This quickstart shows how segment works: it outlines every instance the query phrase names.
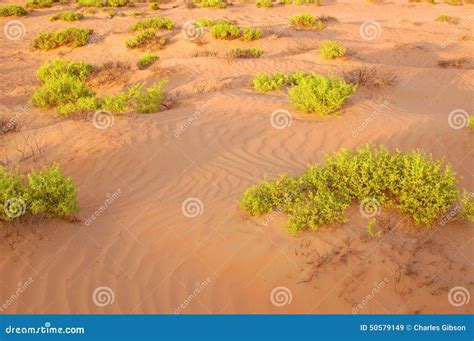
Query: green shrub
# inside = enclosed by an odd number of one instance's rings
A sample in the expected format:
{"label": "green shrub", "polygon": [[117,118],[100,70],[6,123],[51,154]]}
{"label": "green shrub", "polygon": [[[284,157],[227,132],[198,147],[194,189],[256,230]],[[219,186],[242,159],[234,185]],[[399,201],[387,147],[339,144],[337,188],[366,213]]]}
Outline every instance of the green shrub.
{"label": "green shrub", "polygon": [[289,98],[293,105],[299,109],[307,113],[317,113],[321,115],[326,115],[333,114],[337,111],[356,89],[356,85],[346,83],[341,79],[333,77],[326,77],[314,74],[302,78],[297,85],[289,90]]}
{"label": "green shrub", "polygon": [[474,192],[470,192],[464,191],[463,196],[461,203],[462,207],[461,212],[461,216],[465,219],[474,222]]}
{"label": "green shrub", "polygon": [[468,126],[473,129],[474,129],[474,117],[469,117],[468,122]]}
{"label": "green shrub", "polygon": [[300,13],[302,14],[297,14],[290,17],[289,20],[290,24],[294,26],[299,29],[311,29],[322,30],[324,29],[324,25],[322,21],[312,15],[308,13]]}
{"label": "green shrub", "polygon": [[75,102],[60,104],[59,105],[56,110],[61,116],[66,117],[72,114],[79,114],[92,112],[96,111],[100,109],[100,100],[95,97],[79,97]]}
{"label": "green shrub", "polygon": [[436,20],[437,21],[443,22],[454,23],[456,22],[456,19],[448,15],[442,14],[444,15],[440,15]]}
{"label": "green shrub", "polygon": [[26,7],[31,8],[46,8],[51,7],[53,3],[57,3],[59,1],[57,0],[27,0],[26,3]]}
{"label": "green shrub", "polygon": [[347,49],[338,42],[336,41],[332,41],[326,40],[322,42],[322,46],[321,47],[320,52],[325,59],[335,59],[343,56],[347,53]]}
{"label": "green shrub", "polygon": [[225,23],[229,24],[229,22],[223,19],[216,20],[212,20],[207,18],[198,18],[195,23],[197,27],[211,27],[219,23]]}
{"label": "green shrub", "polygon": [[246,41],[250,41],[259,39],[262,37],[262,33],[261,29],[255,28],[244,28],[242,32],[242,39]]}
{"label": "green shrub", "polygon": [[259,7],[264,7],[269,8],[273,7],[273,5],[272,0],[256,0],[256,6]]}
{"label": "green shrub", "polygon": [[56,107],[74,103],[79,99],[83,97],[90,97],[94,95],[87,87],[85,81],[91,70],[91,66],[82,62],[70,62],[60,59],[56,59],[52,61],[44,63],[37,71],[37,75],[42,83],[40,87],[32,94],[32,103],[38,107]]}
{"label": "green shrub", "polygon": [[241,32],[241,30],[239,26],[232,24],[231,24],[224,22],[219,22],[217,23],[212,25],[211,28],[211,34],[214,38],[219,39],[235,39],[239,37]]}
{"label": "green shrub", "polygon": [[26,206],[26,188],[20,175],[16,170],[11,172],[0,165],[0,220],[12,220],[25,213]]}
{"label": "green shrub", "polygon": [[73,48],[83,46],[87,44],[90,36],[93,32],[93,29],[88,29],[69,27],[71,28],[66,28],[50,33],[39,33],[33,41],[32,43],[32,47],[44,50],[48,50],[57,48],[63,46],[68,46]]}
{"label": "green shrub", "polygon": [[367,229],[368,234],[373,238],[378,238],[380,237],[382,233],[381,231],[377,229],[377,222],[376,218],[372,218],[368,220]]}
{"label": "green shrub", "polygon": [[202,0],[200,1],[199,2],[200,6],[205,8],[209,7],[216,8],[226,8],[227,6],[228,5],[224,2],[220,0]]}
{"label": "green shrub", "polygon": [[139,32],[133,37],[125,40],[125,45],[129,48],[150,48],[161,47],[166,46],[168,42],[166,38],[157,36],[156,33],[156,29],[150,28]]}
{"label": "green shrub", "polygon": [[442,167],[442,161],[433,161],[431,156],[419,151],[405,152],[398,151],[390,152],[383,148],[375,148],[367,146],[354,150],[343,150],[327,157],[324,164],[311,166],[300,176],[292,177],[285,175],[272,182],[265,181],[246,190],[239,205],[252,215],[266,213],[276,210],[289,214],[287,227],[290,233],[294,234],[307,228],[315,230],[324,225],[345,222],[344,212],[354,200],[362,201],[369,198],[383,205],[397,207],[401,213],[410,216],[416,223],[430,226],[459,199],[459,192],[456,186],[456,177],[450,166]]}
{"label": "green shrub", "polygon": [[159,2],[152,2],[149,4],[149,8],[153,10],[159,10],[160,8]]}
{"label": "green shrub", "polygon": [[79,7],[102,7],[107,6],[107,1],[105,0],[77,0],[77,3]]}
{"label": "green shrub", "polygon": [[263,49],[259,48],[236,48],[231,51],[230,56],[232,58],[259,58],[264,53]]}
{"label": "green shrub", "polygon": [[158,59],[158,56],[152,53],[148,53],[140,57],[138,63],[139,68],[143,69],[147,67],[152,64],[152,63]]}
{"label": "green shrub", "polygon": [[122,7],[127,5],[129,1],[127,0],[107,0],[107,5],[113,7]]}
{"label": "green shrub", "polygon": [[138,21],[133,24],[132,23],[131,29],[137,31],[137,30],[156,29],[165,29],[172,30],[174,26],[173,22],[168,18],[164,17],[156,16],[158,17],[154,17],[145,19]]}
{"label": "green shrub", "polygon": [[0,17],[15,16],[23,16],[27,14],[28,13],[25,8],[21,7],[23,6],[11,5],[8,5],[0,7]]}
{"label": "green shrub", "polygon": [[34,170],[28,174],[28,184],[27,201],[32,213],[37,214],[41,213],[45,214],[49,217],[65,217],[78,212],[79,208],[77,200],[77,188],[69,177],[65,176],[57,165],[49,167],[45,167],[38,172]]}
{"label": "green shrub", "polygon": [[67,12],[61,12],[51,16],[49,18],[50,21],[55,21],[59,20],[66,21],[73,21],[80,20],[84,17],[83,16],[81,13],[71,12],[65,11]]}
{"label": "green shrub", "polygon": [[266,92],[281,89],[283,86],[288,85],[288,81],[289,79],[288,75],[282,73],[278,73],[268,74],[260,73],[253,79],[252,83],[255,89],[260,92]]}

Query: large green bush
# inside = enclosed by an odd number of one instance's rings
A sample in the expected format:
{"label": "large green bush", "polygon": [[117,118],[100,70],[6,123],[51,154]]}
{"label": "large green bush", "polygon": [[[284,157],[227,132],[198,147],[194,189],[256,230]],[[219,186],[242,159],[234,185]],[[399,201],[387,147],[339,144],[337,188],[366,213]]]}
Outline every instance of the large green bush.
{"label": "large green bush", "polygon": [[73,214],[79,212],[79,206],[77,200],[77,189],[71,178],[65,176],[59,166],[55,165],[49,167],[45,167],[39,171],[34,170],[28,174],[28,185],[27,200],[28,206],[33,214],[45,214],[49,217],[65,217]]}
{"label": "large green bush", "polygon": [[15,16],[23,16],[27,14],[27,10],[21,6],[13,5],[6,5],[1,7],[0,8],[0,17]]}
{"label": "large green bush", "polygon": [[83,46],[87,44],[90,36],[92,35],[93,31],[92,29],[77,28],[71,27],[69,28],[65,28],[54,32],[48,33],[38,33],[36,37],[32,43],[32,47],[44,50],[48,50],[57,48],[63,46],[68,46],[73,48]]}
{"label": "large green bush", "polygon": [[211,26],[211,34],[214,38],[219,39],[235,39],[239,37],[241,33],[241,28],[237,25],[236,25],[221,21],[219,21]]}
{"label": "large green bush", "polygon": [[299,176],[292,177],[285,175],[274,181],[265,181],[246,190],[240,203],[241,208],[253,215],[267,213],[275,210],[287,213],[289,217],[287,228],[293,234],[305,229],[317,230],[321,226],[333,223],[346,221],[345,210],[354,200],[361,201],[369,199],[382,205],[396,207],[402,213],[411,217],[415,223],[430,226],[459,199],[459,191],[456,185],[456,176],[449,165],[442,167],[442,161],[435,161],[428,155],[420,151],[404,152],[399,151],[391,152],[385,149],[367,146],[354,150],[343,150],[327,157],[325,163],[309,167],[307,171]]}
{"label": "large green bush", "polygon": [[327,115],[336,113],[337,111],[351,95],[356,90],[357,86],[352,84],[348,84],[343,80],[332,76],[326,77],[314,74],[312,75],[306,76],[299,80],[297,85],[289,90],[289,98],[293,105],[299,109],[307,113],[317,113],[321,115]]}

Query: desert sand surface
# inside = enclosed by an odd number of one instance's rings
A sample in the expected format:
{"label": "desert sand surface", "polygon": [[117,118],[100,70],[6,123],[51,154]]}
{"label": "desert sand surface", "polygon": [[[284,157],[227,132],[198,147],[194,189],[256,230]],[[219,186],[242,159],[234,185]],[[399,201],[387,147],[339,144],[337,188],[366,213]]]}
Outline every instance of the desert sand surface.
{"label": "desert sand surface", "polygon": [[[19,130],[0,136],[0,162],[18,166],[23,171],[57,161],[80,188],[78,195],[81,211],[72,221],[26,219],[2,229],[0,248],[0,303],[7,302],[20,285],[31,282],[1,313],[225,313],[300,313],[304,314],[363,313],[473,313],[474,299],[458,307],[449,303],[448,294],[453,287],[462,287],[474,294],[474,272],[473,223],[458,220],[429,229],[417,227],[393,210],[381,209],[382,236],[376,240],[367,236],[367,222],[355,204],[349,211],[349,222],[291,236],[284,229],[286,218],[282,213],[253,218],[238,208],[242,192],[265,177],[272,179],[282,173],[297,174],[339,148],[356,148],[367,143],[408,150],[419,148],[450,163],[458,175],[460,187],[474,191],[474,134],[472,129],[454,129],[448,122],[448,114],[459,108],[472,115],[474,81],[472,32],[474,5],[455,6],[397,1],[371,4],[364,1],[325,1],[323,5],[256,7],[254,3],[233,2],[227,9],[187,9],[181,2],[161,4],[161,11],[151,11],[145,3],[118,9],[128,15],[110,19],[100,10],[75,23],[50,22],[47,16],[75,6],[56,4],[19,18],[0,18],[2,29],[11,20],[20,20],[26,29],[22,38],[13,40],[0,36],[0,102],[3,113],[19,112]],[[35,108],[27,104],[39,82],[34,73],[43,62],[59,56],[96,65],[117,61],[131,66],[96,81],[94,89],[100,95],[110,95],[140,80],[148,84],[167,76],[167,89],[172,99],[170,108],[153,114],[115,116],[112,127],[97,129],[89,119],[60,118],[54,111]],[[337,116],[323,117],[302,114],[292,107],[284,90],[264,94],[253,91],[250,80],[258,73],[303,71],[338,75],[360,66],[374,66],[398,76],[393,86],[371,89],[360,88]],[[149,68],[141,71],[135,63],[143,51],[127,49],[123,42],[132,35],[128,27],[137,20],[157,15],[166,16],[175,23],[169,46],[157,52],[160,59]],[[189,41],[180,33],[184,22],[202,17],[234,19],[240,26],[262,28],[264,38],[251,42],[214,40],[205,28],[201,46]],[[60,48],[45,52],[29,49],[30,42],[38,32],[47,32],[69,26],[93,28],[102,39],[76,49]],[[304,12],[337,18],[322,31],[298,31],[288,25],[288,16]],[[324,39],[338,40],[350,49],[350,57],[333,61],[323,60],[317,50]],[[259,59],[228,59],[227,52],[236,47],[262,47],[266,53]],[[283,109],[291,113],[291,123],[278,130],[271,123],[271,113]],[[372,41],[361,37],[360,25],[367,20],[378,22],[380,30]],[[439,60],[467,58],[461,67],[439,68]],[[457,25],[435,21],[441,13],[459,18]],[[106,287],[104,306],[92,298],[100,287]],[[104,204],[108,206],[92,221],[86,222]],[[144,10],[141,16],[130,15]]]}

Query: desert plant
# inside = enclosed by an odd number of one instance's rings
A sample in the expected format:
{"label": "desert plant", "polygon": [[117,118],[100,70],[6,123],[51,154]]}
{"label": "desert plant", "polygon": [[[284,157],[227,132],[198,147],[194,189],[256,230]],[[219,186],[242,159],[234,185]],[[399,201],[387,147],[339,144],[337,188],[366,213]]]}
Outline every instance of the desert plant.
{"label": "desert plant", "polygon": [[435,20],[437,21],[451,23],[455,23],[456,21],[456,19],[448,15],[444,14],[442,15],[441,15]]}
{"label": "desert plant", "polygon": [[459,58],[457,58],[445,60],[439,60],[438,62],[438,66],[442,68],[462,68],[467,61],[468,61],[467,58],[461,57]]}
{"label": "desert plant", "polygon": [[307,113],[316,113],[323,115],[335,114],[337,111],[356,89],[356,85],[346,83],[345,81],[335,77],[326,77],[316,74],[312,74],[301,78],[298,82],[298,84],[289,90],[289,98],[293,105],[299,109]]}
{"label": "desert plant", "polygon": [[107,0],[107,5],[113,7],[121,7],[125,6],[129,4],[129,0]]}
{"label": "desert plant", "polygon": [[157,16],[157,17],[148,18],[141,20],[138,21],[133,24],[132,23],[131,29],[137,31],[137,30],[156,29],[165,29],[172,30],[174,26],[173,22],[168,18],[164,17]]}
{"label": "desert plant", "polygon": [[463,196],[461,203],[462,204],[461,215],[464,219],[474,222],[474,192],[472,192],[464,191]]}
{"label": "desert plant", "polygon": [[44,50],[48,50],[57,48],[63,46],[68,46],[73,48],[83,46],[87,44],[90,36],[93,32],[93,29],[88,29],[69,27],[71,28],[66,28],[50,33],[38,33],[32,43],[32,47]]}
{"label": "desert plant", "polygon": [[256,0],[256,6],[259,7],[264,7],[269,8],[273,7],[273,5],[272,0]]}
{"label": "desert plant", "polygon": [[261,29],[255,28],[244,28],[242,31],[242,39],[246,41],[250,41],[259,39],[262,37],[262,33]]}
{"label": "desert plant", "polygon": [[377,222],[376,218],[371,218],[368,220],[367,227],[367,231],[369,236],[373,238],[378,238],[380,237],[382,233],[381,231],[377,229]]}
{"label": "desert plant", "polygon": [[156,34],[156,29],[150,28],[139,32],[133,37],[125,40],[125,45],[129,48],[145,48],[164,47],[168,42],[166,38],[162,37],[158,37]]}
{"label": "desert plant", "polygon": [[285,74],[276,72],[278,73],[266,74],[262,73],[257,75],[252,81],[252,83],[255,89],[260,92],[266,92],[281,89],[283,86],[288,85],[289,76]]}
{"label": "desert plant", "polygon": [[347,72],[344,72],[344,78],[346,82],[369,88],[373,88],[393,85],[397,80],[396,75],[390,72],[382,72],[375,67],[358,67],[360,68],[353,69]]}
{"label": "desert plant", "polygon": [[65,11],[67,12],[61,12],[51,16],[49,18],[50,21],[55,21],[59,20],[66,21],[72,21],[81,20],[83,17],[84,16],[80,13]]}
{"label": "desert plant", "polygon": [[323,30],[324,26],[323,22],[309,13],[300,13],[302,14],[297,14],[290,17],[289,20],[290,24],[299,29],[310,29]]}
{"label": "desert plant", "polygon": [[31,8],[46,8],[51,7],[53,3],[57,3],[59,1],[57,0],[27,0],[26,3],[26,7]]}
{"label": "desert plant", "polygon": [[107,0],[77,0],[77,3],[78,7],[102,7],[107,6]]}
{"label": "desert plant", "polygon": [[28,13],[27,11],[24,7],[15,5],[7,5],[0,7],[0,17],[15,16],[23,16],[27,14]]}
{"label": "desert plant", "polygon": [[222,1],[223,0],[201,0],[198,2],[200,6],[205,8],[207,7],[216,8],[220,8],[222,9],[227,7],[227,3]]}
{"label": "desert plant", "polygon": [[153,2],[149,3],[149,8],[153,10],[158,10],[160,9],[160,5],[159,2]]}
{"label": "desert plant", "polygon": [[435,161],[428,155],[420,151],[404,152],[399,151],[391,152],[382,147],[378,148],[366,146],[355,150],[343,150],[328,156],[323,164],[310,166],[302,175],[294,177],[284,175],[274,181],[264,181],[260,184],[248,188],[244,193],[240,204],[241,208],[253,215],[267,213],[276,210],[287,213],[289,217],[287,227],[292,235],[307,228],[315,230],[324,225],[345,222],[344,211],[355,199],[363,203],[367,198],[379,205],[396,206],[401,213],[410,216],[415,223],[430,226],[458,200],[459,194],[456,184],[456,176],[449,165],[442,167],[442,161]]}
{"label": "desert plant", "polygon": [[45,167],[39,171],[32,170],[28,175],[28,189],[26,197],[30,209],[33,214],[37,214],[41,213],[51,217],[65,217],[73,214],[79,212],[79,206],[77,200],[77,188],[69,177],[65,176],[57,164],[49,167]]}
{"label": "desert plant", "polygon": [[24,184],[20,174],[16,170],[10,171],[0,165],[0,220],[12,220],[24,214],[26,209],[26,187]]}
{"label": "desert plant", "polygon": [[157,60],[158,58],[158,56],[152,53],[148,53],[140,57],[138,61],[138,65],[140,69],[143,69],[147,67]]}
{"label": "desert plant", "polygon": [[264,53],[263,49],[259,48],[234,48],[230,53],[230,57],[233,58],[259,58]]}
{"label": "desert plant", "polygon": [[322,42],[322,45],[320,49],[320,52],[325,59],[334,59],[339,58],[343,56],[347,53],[347,49],[338,42],[336,41],[335,41],[326,40]]}
{"label": "desert plant", "polygon": [[239,26],[232,24],[231,24],[224,22],[219,22],[211,26],[211,34],[214,38],[219,39],[235,39],[239,37],[241,33],[241,30]]}

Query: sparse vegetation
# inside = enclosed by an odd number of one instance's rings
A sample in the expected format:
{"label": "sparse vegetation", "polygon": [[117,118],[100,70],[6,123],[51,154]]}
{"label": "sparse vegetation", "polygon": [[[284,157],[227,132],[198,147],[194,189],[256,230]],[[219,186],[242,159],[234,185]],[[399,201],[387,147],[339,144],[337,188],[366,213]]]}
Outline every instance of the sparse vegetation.
{"label": "sparse vegetation", "polygon": [[74,21],[81,20],[83,17],[84,16],[80,13],[79,13],[67,11],[65,12],[61,12],[51,16],[49,18],[50,21],[55,21],[59,20],[66,21]]}
{"label": "sparse vegetation", "polygon": [[222,1],[223,0],[198,0],[200,1],[196,1],[201,7],[205,8],[209,7],[214,8],[220,8],[222,9],[227,7],[227,3]]}
{"label": "sparse vegetation", "polygon": [[241,29],[238,25],[230,24],[226,22],[219,21],[211,26],[211,34],[214,38],[219,39],[235,39],[239,37],[241,33]]}
{"label": "sparse vegetation", "polygon": [[130,0],[77,0],[77,3],[79,7],[108,7],[106,6],[113,7],[121,7],[126,6],[130,4]]}
{"label": "sparse vegetation", "polygon": [[259,58],[264,53],[263,49],[259,48],[234,48],[230,53],[230,58]]}
{"label": "sparse vegetation", "polygon": [[133,37],[125,40],[125,45],[129,48],[160,48],[165,46],[168,42],[167,38],[156,36],[156,29],[150,28],[139,32]]}
{"label": "sparse vegetation", "polygon": [[290,17],[289,20],[290,24],[297,28],[298,29],[310,29],[323,30],[324,26],[323,22],[309,13],[300,13],[302,14],[297,14]]}
{"label": "sparse vegetation", "polygon": [[63,46],[67,46],[73,48],[83,46],[87,44],[90,36],[93,32],[93,29],[88,29],[69,27],[71,28],[67,28],[61,29],[55,32],[49,33],[39,33],[33,41],[32,43],[32,47],[44,50],[48,50],[57,48]]}
{"label": "sparse vegetation", "polygon": [[273,3],[272,0],[256,0],[256,6],[259,7],[264,7],[269,8],[273,7]]}
{"label": "sparse vegetation", "polygon": [[17,16],[22,16],[27,15],[27,11],[24,7],[15,5],[6,5],[0,7],[0,17]]}
{"label": "sparse vegetation", "polygon": [[358,87],[353,84],[347,83],[343,80],[332,76],[326,77],[315,74],[311,74],[301,78],[294,87],[289,90],[289,98],[293,105],[306,113],[316,113],[322,115],[337,114],[337,111]]}
{"label": "sparse vegetation", "polygon": [[338,42],[336,41],[325,40],[324,42],[323,40],[320,50],[321,55],[326,59],[334,59],[342,57],[347,53],[347,49]]}
{"label": "sparse vegetation", "polygon": [[244,193],[240,204],[241,208],[253,215],[267,213],[277,210],[287,213],[289,217],[287,228],[292,235],[307,228],[314,231],[322,226],[334,223],[342,223],[347,220],[343,213],[354,200],[360,201],[369,198],[385,206],[394,206],[403,214],[410,216],[415,223],[430,226],[459,199],[459,191],[456,185],[456,176],[449,165],[443,166],[443,161],[434,161],[432,157],[420,151],[403,152],[399,151],[391,152],[382,147],[378,148],[366,146],[356,150],[343,150],[328,156],[323,164],[310,166],[302,175],[292,177],[284,174],[274,181],[264,181],[247,189]]}
{"label": "sparse vegetation", "polygon": [[376,67],[360,67],[344,73],[344,78],[347,83],[351,83],[360,86],[368,88],[374,88],[392,85],[396,83],[397,78],[394,73],[388,72],[383,72],[379,71]]}
{"label": "sparse vegetation", "polygon": [[52,6],[53,4],[58,2],[58,0],[27,0],[26,3],[26,7],[31,8],[47,8]]}
{"label": "sparse vegetation", "polygon": [[153,10],[159,10],[160,8],[159,2],[152,2],[150,3],[149,4],[149,8]]}
{"label": "sparse vegetation", "polygon": [[156,29],[163,29],[172,30],[174,26],[173,22],[168,18],[164,17],[157,16],[157,17],[148,18],[135,22],[131,27],[131,29],[137,31],[137,30]]}
{"label": "sparse vegetation", "polygon": [[253,80],[252,83],[256,91],[262,92],[266,92],[280,89],[284,86],[289,84],[289,79],[290,77],[286,74],[276,72],[278,73],[266,74],[262,73],[257,75]]}
{"label": "sparse vegetation", "polygon": [[455,23],[456,21],[456,19],[448,15],[442,14],[444,15],[440,15],[436,20],[437,21],[451,23]]}
{"label": "sparse vegetation", "polygon": [[27,175],[28,180],[26,185],[21,175],[16,171],[8,171],[4,167],[0,167],[0,220],[14,220],[28,213],[45,215],[51,218],[60,218],[69,216],[78,212],[79,208],[77,201],[77,188],[69,177],[65,176],[58,165],[52,165],[39,171],[33,170]]}
{"label": "sparse vegetation", "polygon": [[474,222],[474,192],[472,192],[464,191],[463,196],[461,203],[461,208],[462,206],[461,213],[461,217],[469,221]]}
{"label": "sparse vegetation", "polygon": [[143,69],[149,66],[153,63],[158,59],[158,56],[152,53],[149,53],[144,55],[139,58],[138,65],[140,69]]}
{"label": "sparse vegetation", "polygon": [[367,231],[369,236],[373,238],[377,238],[381,237],[382,233],[381,231],[377,229],[377,222],[376,218],[371,218],[368,220],[367,227]]}
{"label": "sparse vegetation", "polygon": [[438,62],[438,66],[442,68],[462,68],[467,61],[468,61],[467,58],[462,57],[460,58],[451,59],[445,60],[439,60]]}
{"label": "sparse vegetation", "polygon": [[242,39],[246,41],[250,41],[259,39],[262,37],[262,33],[261,29],[255,28],[244,28],[242,31]]}

